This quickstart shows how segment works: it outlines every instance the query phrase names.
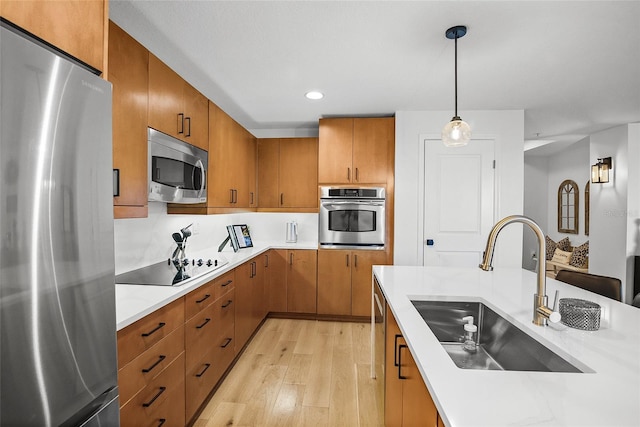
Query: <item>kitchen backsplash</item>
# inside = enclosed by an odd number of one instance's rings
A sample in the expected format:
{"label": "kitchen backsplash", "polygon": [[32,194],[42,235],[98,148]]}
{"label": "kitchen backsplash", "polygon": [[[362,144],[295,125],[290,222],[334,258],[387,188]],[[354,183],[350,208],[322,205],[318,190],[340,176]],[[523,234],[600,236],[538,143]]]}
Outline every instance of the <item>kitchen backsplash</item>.
{"label": "kitchen backsplash", "polygon": [[165,203],[149,202],[148,217],[137,219],[118,219],[114,221],[115,241],[115,270],[116,274],[139,268],[167,259],[176,247],[172,237],[173,233],[192,223],[195,224],[191,228],[193,234],[189,239],[187,245],[187,255],[205,251],[216,252],[219,245],[227,236],[226,226],[233,224],[248,224],[253,242],[285,242],[286,223],[295,220],[298,224],[298,242],[310,242],[317,245],[318,235],[318,213],[255,213],[223,214],[202,216],[198,215],[167,215]]}

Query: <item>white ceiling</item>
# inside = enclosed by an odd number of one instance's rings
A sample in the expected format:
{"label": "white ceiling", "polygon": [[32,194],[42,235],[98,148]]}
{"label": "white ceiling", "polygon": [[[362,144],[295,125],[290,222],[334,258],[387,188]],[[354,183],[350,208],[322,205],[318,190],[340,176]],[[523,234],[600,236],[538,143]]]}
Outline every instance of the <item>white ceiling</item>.
{"label": "white ceiling", "polygon": [[[110,18],[257,136],[315,132],[319,117],[351,115],[389,115],[402,110],[452,110],[454,106],[454,42],[445,38],[444,30],[455,25],[466,25],[469,33],[458,41],[459,110],[463,119],[465,110],[504,110],[521,109],[525,111],[525,138],[533,146],[537,140],[560,143],[570,144],[594,132],[620,124],[640,121],[640,1],[194,1],[152,1],[110,0]],[[305,99],[304,93],[313,89],[322,91],[326,97],[318,102]]]}

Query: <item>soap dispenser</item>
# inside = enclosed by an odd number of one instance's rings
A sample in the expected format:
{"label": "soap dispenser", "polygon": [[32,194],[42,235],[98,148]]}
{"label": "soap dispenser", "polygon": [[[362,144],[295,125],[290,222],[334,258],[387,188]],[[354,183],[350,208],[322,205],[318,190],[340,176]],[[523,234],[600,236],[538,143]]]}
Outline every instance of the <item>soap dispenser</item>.
{"label": "soap dispenser", "polygon": [[469,352],[477,352],[476,339],[477,326],[474,323],[474,316],[467,316],[461,319],[465,322],[464,327],[464,338],[463,349]]}

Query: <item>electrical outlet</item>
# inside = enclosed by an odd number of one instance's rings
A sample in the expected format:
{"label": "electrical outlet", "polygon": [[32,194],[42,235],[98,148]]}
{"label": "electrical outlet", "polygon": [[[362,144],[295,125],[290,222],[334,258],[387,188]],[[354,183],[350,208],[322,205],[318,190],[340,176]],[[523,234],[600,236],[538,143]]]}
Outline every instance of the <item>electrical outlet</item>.
{"label": "electrical outlet", "polygon": [[198,235],[200,232],[200,226],[199,222],[194,222],[191,228],[192,234],[193,235]]}

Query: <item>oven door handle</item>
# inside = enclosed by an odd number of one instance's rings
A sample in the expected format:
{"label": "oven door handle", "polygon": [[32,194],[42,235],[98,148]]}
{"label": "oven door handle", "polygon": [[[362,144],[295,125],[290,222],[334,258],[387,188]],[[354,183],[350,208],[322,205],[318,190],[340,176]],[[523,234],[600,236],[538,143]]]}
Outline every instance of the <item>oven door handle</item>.
{"label": "oven door handle", "polygon": [[371,201],[333,201],[331,202],[323,202],[322,205],[323,207],[330,206],[343,206],[347,205],[362,206],[367,206],[384,207],[384,201],[379,202]]}

